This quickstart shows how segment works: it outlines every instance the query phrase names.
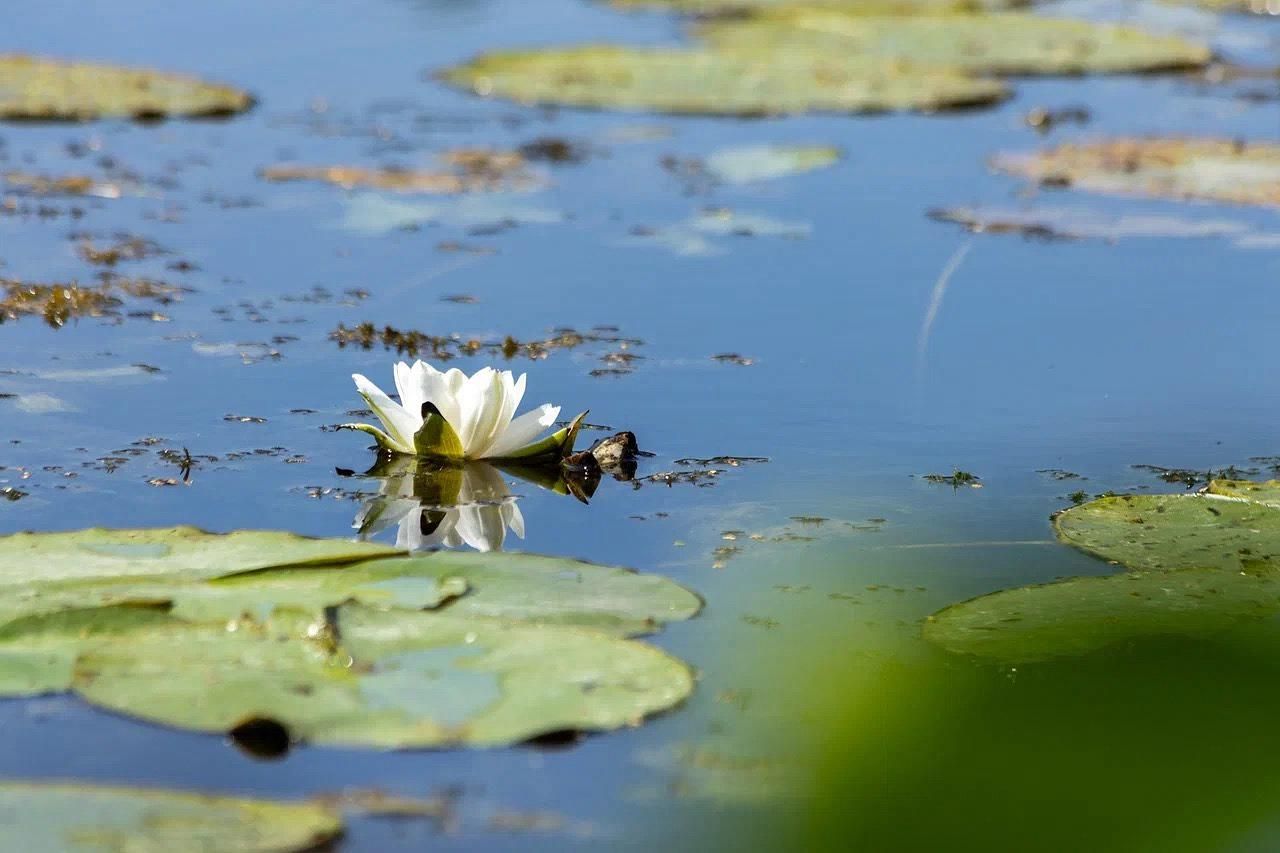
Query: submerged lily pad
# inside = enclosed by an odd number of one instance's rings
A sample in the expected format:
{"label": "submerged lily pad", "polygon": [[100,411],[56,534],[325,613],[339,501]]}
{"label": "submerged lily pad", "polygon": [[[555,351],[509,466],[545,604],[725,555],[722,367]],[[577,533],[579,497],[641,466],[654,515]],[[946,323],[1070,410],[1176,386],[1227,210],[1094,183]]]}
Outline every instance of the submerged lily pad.
{"label": "submerged lily pad", "polygon": [[254,101],[248,93],[229,86],[206,83],[185,75],[90,63],[67,62],[13,54],[0,56],[0,119],[43,120],[84,120],[98,118],[152,118],[168,116],[226,116],[248,109]]}
{"label": "submerged lily pad", "polygon": [[1119,139],[1068,145],[1029,154],[1005,154],[994,158],[993,165],[998,169],[1052,186],[1068,186],[1099,193],[1280,207],[1280,145],[1267,142],[1247,143],[1235,140],[1152,138],[1144,139]]}
{"label": "submerged lily pad", "polygon": [[741,184],[783,177],[821,169],[836,164],[841,158],[840,149],[830,146],[798,145],[752,145],[719,149],[708,156],[705,161],[705,169],[717,180],[732,184]]}
{"label": "submerged lily pad", "polygon": [[1209,48],[1175,36],[1157,35],[1129,27],[1019,14],[908,16],[868,16],[827,9],[785,8],[740,20],[713,21],[698,28],[698,33],[719,49],[763,54],[806,52],[817,57],[855,56],[884,64],[909,64],[919,67],[947,67],[974,73],[1019,74],[1070,74],[1145,71],[1199,67],[1211,60]]}
{"label": "submerged lily pad", "polygon": [[929,110],[990,104],[1007,97],[1007,89],[1000,82],[973,78],[949,69],[905,69],[847,51],[815,56],[806,50],[756,53],[586,46],[536,51],[491,53],[445,71],[442,79],[484,96],[495,95],[523,102],[697,114],[768,115],[818,111],[851,113],[896,110]]}
{"label": "submerged lily pad", "polygon": [[288,853],[313,849],[337,837],[343,828],[339,816],[322,804],[294,803],[148,789],[64,783],[0,782],[0,810],[6,849],[31,853],[187,853],[218,850],[242,853]]}
{"label": "submerged lily pad", "polygon": [[1280,578],[1217,568],[1197,568],[1166,571],[1133,572],[1101,577],[1085,577],[997,592],[945,608],[926,621],[922,634],[928,640],[951,651],[1011,662],[1023,662],[1085,653],[1129,640],[1162,635],[1202,635],[1227,630],[1243,620],[1264,618],[1280,612]]}
{"label": "submerged lily pad", "polygon": [[1053,528],[1063,542],[1135,570],[1164,570],[1184,568],[1214,568],[1255,573],[1280,569],[1280,509],[1260,503],[1224,499],[1208,495],[1127,495],[1100,498],[1056,515]]}
{"label": "submerged lily pad", "polygon": [[640,723],[646,715],[673,707],[692,691],[692,676],[686,665],[647,645],[590,631],[428,613],[384,612],[347,604],[323,624],[279,611],[268,623],[242,622],[229,631],[225,624],[158,626],[104,642],[79,657],[74,682],[77,692],[96,705],[159,723],[206,732],[227,732],[248,720],[270,720],[284,727],[291,738],[319,743],[396,748],[506,744],[561,730],[605,730]]}

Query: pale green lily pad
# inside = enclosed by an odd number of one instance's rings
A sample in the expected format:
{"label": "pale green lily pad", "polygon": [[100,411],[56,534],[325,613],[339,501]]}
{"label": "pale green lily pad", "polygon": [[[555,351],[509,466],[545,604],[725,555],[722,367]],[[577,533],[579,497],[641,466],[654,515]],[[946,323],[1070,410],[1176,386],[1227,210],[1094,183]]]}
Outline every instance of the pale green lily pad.
{"label": "pale green lily pad", "polygon": [[75,690],[93,704],[154,722],[197,731],[226,732],[251,719],[277,721],[294,739],[327,744],[390,748],[432,747],[458,745],[497,746],[560,730],[604,730],[639,724],[645,716],[673,707],[692,691],[693,679],[686,665],[647,645],[586,630],[401,611],[379,611],[348,604],[325,624],[279,612],[267,623],[241,622],[232,631],[223,625],[178,625],[144,629],[99,645],[79,657],[75,678]]}
{"label": "pale green lily pad", "polygon": [[647,49],[603,46],[586,46],[536,51],[491,53],[445,71],[442,79],[484,96],[495,95],[530,104],[552,104],[693,114],[770,115],[815,111],[853,113],[898,110],[930,110],[991,104],[1007,97],[1007,89],[1000,82],[973,78],[949,69],[905,69],[845,51],[816,57],[806,50],[726,53],[717,51]]}
{"label": "pale green lily pad", "polygon": [[1267,572],[1280,568],[1280,509],[1272,506],[1205,495],[1126,495],[1101,498],[1059,513],[1054,520],[1055,531],[1064,542],[1133,570],[1165,570],[1185,568],[1213,568],[1254,573]]}
{"label": "pale green lily pad", "polygon": [[121,635],[141,627],[174,621],[163,608],[143,607],[108,607],[86,610],[72,610],[11,621],[0,630],[0,697],[31,696],[70,690],[74,663],[81,650],[108,637]]}
{"label": "pale green lily pad", "polygon": [[945,608],[924,623],[923,637],[947,650],[1010,662],[1022,662],[1082,654],[1126,641],[1162,635],[1206,635],[1230,629],[1243,621],[1265,618],[1280,612],[1280,578],[1222,569],[1195,568],[1166,571],[1133,572],[1101,577],[1085,577],[997,592]]}
{"label": "pale green lily pad", "polygon": [[1208,47],[1174,36],[1155,35],[1135,28],[1021,14],[910,16],[865,16],[826,9],[786,8],[740,20],[714,21],[700,26],[697,32],[720,50],[743,51],[762,56],[803,51],[819,58],[853,56],[888,65],[951,68],[978,74],[1066,74],[1131,72],[1191,68],[1205,65],[1212,57]]}
{"label": "pale green lily pad", "polygon": [[124,604],[163,603],[170,600],[174,585],[271,567],[336,565],[400,553],[398,549],[378,544],[337,539],[313,539],[279,531],[238,531],[227,534],[209,533],[190,527],[130,530],[90,529],[61,533],[20,533],[0,538],[0,626],[15,618],[62,611]]}
{"label": "pale green lily pad", "polygon": [[1280,480],[1271,480],[1262,482],[1241,480],[1215,479],[1209,483],[1207,489],[1208,493],[1226,497],[1237,498],[1280,508]]}
{"label": "pale green lily pad", "polygon": [[246,110],[254,103],[247,92],[228,86],[207,83],[184,75],[90,63],[66,62],[20,55],[0,55],[0,119],[41,120],[84,120],[98,118],[150,118],[168,116],[225,116]]}
{"label": "pale green lily pad", "polygon": [[[370,561],[345,570],[376,576],[438,580],[442,584],[452,579],[467,583],[469,593],[448,603],[448,616],[506,619],[531,623],[582,627],[626,637],[652,632],[664,623],[692,618],[703,605],[699,596],[665,577],[567,559],[514,553],[441,552],[421,557]],[[292,572],[300,577],[308,573]]]}
{"label": "pale green lily pad", "polygon": [[[740,13],[800,6],[819,8],[833,8],[853,14],[872,15],[898,15],[970,12],[1025,6],[1028,0],[611,0],[613,5],[620,8],[642,8],[663,9],[686,14],[706,15],[735,12]],[[1237,0],[1205,0],[1205,2],[1234,2]]]}
{"label": "pale green lily pad", "polygon": [[1065,144],[1052,149],[1024,154],[1001,154],[992,163],[998,169],[1056,187],[1072,187],[1096,193],[1280,207],[1280,145],[1269,142],[1247,142],[1226,139],[1122,138],[1077,144]]}
{"label": "pale green lily pad", "polygon": [[186,525],[172,528],[122,529],[91,528],[68,532],[42,533],[23,532],[0,538],[0,587],[24,586],[36,581],[42,583],[149,577],[189,580],[205,579],[271,567],[331,565],[398,553],[397,549],[377,544],[339,539],[316,539],[279,531],[242,530],[224,534],[210,533]]}
{"label": "pale green lily pad", "polygon": [[719,181],[731,184],[743,184],[779,178],[826,168],[838,162],[841,157],[840,149],[830,146],[802,145],[750,145],[719,149],[711,153],[705,160],[706,170]]}
{"label": "pale green lily pad", "polygon": [[343,829],[339,816],[322,805],[196,794],[171,791],[65,783],[0,782],[0,830],[7,850],[25,853],[207,853],[211,851],[235,851],[239,853],[288,853],[312,850],[338,836]]}

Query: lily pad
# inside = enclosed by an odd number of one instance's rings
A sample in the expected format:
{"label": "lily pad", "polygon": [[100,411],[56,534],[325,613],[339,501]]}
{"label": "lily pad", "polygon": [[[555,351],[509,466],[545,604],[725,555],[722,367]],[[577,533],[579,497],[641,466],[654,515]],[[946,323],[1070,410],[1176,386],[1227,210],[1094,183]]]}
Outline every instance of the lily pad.
{"label": "lily pad", "polygon": [[640,723],[645,716],[675,706],[692,691],[692,675],[686,665],[647,645],[590,631],[425,613],[379,611],[347,604],[324,623],[280,611],[267,623],[165,626],[141,630],[99,645],[82,655],[76,665],[75,690],[93,704],[159,723],[198,731],[227,732],[249,720],[272,721],[284,727],[291,738],[319,743],[388,748],[503,745],[559,730],[606,730]]}
{"label": "lily pad", "polygon": [[806,49],[726,53],[718,51],[645,49],[607,46],[584,46],[536,51],[491,53],[445,71],[442,79],[483,96],[496,95],[529,104],[552,104],[693,114],[769,115],[820,111],[846,113],[939,109],[992,104],[1009,95],[1000,82],[973,78],[949,69],[906,69],[843,50],[815,57]]}
{"label": "lily pad", "polygon": [[211,578],[272,567],[329,565],[399,553],[396,549],[377,544],[338,539],[316,539],[285,532],[243,530],[225,534],[209,533],[187,525],[172,528],[122,529],[91,528],[72,532],[40,533],[23,532],[0,538],[0,588],[40,583],[150,577],[191,580]]}
{"label": "lily pad", "polygon": [[1174,36],[1157,35],[1129,27],[1019,14],[908,16],[867,16],[827,9],[785,8],[739,20],[713,21],[698,27],[698,34],[710,40],[716,48],[765,55],[805,52],[816,57],[854,56],[884,64],[953,68],[972,73],[1013,74],[1067,74],[1129,72],[1192,68],[1204,65],[1212,58],[1208,47]]}
{"label": "lily pad", "polygon": [[1067,145],[1029,154],[1003,154],[993,160],[995,168],[1052,186],[1077,188],[1099,193],[1185,200],[1199,200],[1248,205],[1280,206],[1280,145],[1273,143],[1249,143],[1233,140],[1159,138],[1119,139]]}
{"label": "lily pad", "polygon": [[0,812],[6,849],[36,853],[190,853],[217,850],[245,853],[287,853],[310,850],[337,837],[343,828],[339,816],[325,806],[312,803],[294,803],[148,789],[62,783],[0,782]]}
{"label": "lily pad", "polygon": [[[567,559],[514,553],[441,552],[422,557],[369,561],[346,571],[390,578],[466,582],[468,593],[448,603],[448,616],[507,619],[542,625],[565,625],[588,628],[624,637],[652,632],[664,623],[692,618],[703,604],[697,595],[665,577]],[[306,576],[306,571],[269,573],[274,576]]]}
{"label": "lily pad", "polygon": [[117,636],[144,626],[173,621],[164,608],[122,606],[65,611],[13,620],[0,629],[0,697],[32,696],[70,690],[74,663],[81,650],[107,637]]}
{"label": "lily pad", "polygon": [[397,549],[381,545],[337,539],[313,539],[276,531],[239,531],[228,534],[212,534],[190,527],[134,530],[89,529],[64,533],[22,533],[0,538],[0,626],[21,617],[121,604],[165,604],[171,600],[174,585],[277,566],[307,566],[332,565],[400,553]]}
{"label": "lily pad", "polygon": [[719,149],[708,156],[705,161],[705,168],[717,180],[731,184],[742,184],[784,177],[825,168],[838,162],[841,157],[840,149],[829,146],[801,145],[752,145]]}
{"label": "lily pad", "polygon": [[254,102],[247,92],[229,86],[207,83],[185,75],[90,63],[68,62],[11,54],[0,56],[0,119],[41,120],[85,120],[99,118],[155,118],[167,116],[225,116],[247,110]]}
{"label": "lily pad", "polygon": [[1226,497],[1237,498],[1274,507],[1280,507],[1280,480],[1271,480],[1262,482],[1243,480],[1213,479],[1207,486],[1208,493]]}
{"label": "lily pad", "polygon": [[1225,499],[1211,495],[1126,495],[1101,498],[1059,513],[1054,520],[1054,529],[1063,542],[1134,570],[1166,570],[1184,568],[1213,568],[1254,573],[1267,572],[1280,568],[1280,508],[1260,503]]}
{"label": "lily pad", "polygon": [[1195,568],[1166,571],[1133,572],[1101,577],[1085,577],[997,592],[945,608],[927,620],[922,633],[927,640],[952,651],[1013,663],[1082,654],[1126,641],[1161,635],[1206,635],[1229,629],[1245,620],[1266,618],[1280,612],[1280,578],[1217,568]]}

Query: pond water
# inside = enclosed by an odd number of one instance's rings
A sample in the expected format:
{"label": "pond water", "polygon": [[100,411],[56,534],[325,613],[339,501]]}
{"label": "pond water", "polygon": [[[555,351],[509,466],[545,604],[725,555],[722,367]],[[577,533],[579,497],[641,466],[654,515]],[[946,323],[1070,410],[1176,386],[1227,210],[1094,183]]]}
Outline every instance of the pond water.
{"label": "pond water", "polygon": [[[45,0],[13,4],[0,49],[184,70],[252,89],[257,108],[230,121],[0,125],[2,167],[51,174],[92,170],[103,156],[141,176],[141,190],[117,199],[75,199],[83,217],[0,216],[0,276],[43,281],[92,278],[69,234],[139,234],[171,252],[120,266],[191,288],[172,304],[130,303],[148,316],[48,326],[29,316],[0,328],[0,404],[6,425],[0,482],[26,494],[0,508],[0,532],[192,524],[218,531],[249,527],[345,537],[380,482],[346,475],[374,464],[365,435],[327,430],[361,405],[348,376],[358,372],[389,388],[394,351],[336,345],[329,333],[364,322],[486,340],[547,338],[558,326],[635,339],[625,373],[609,373],[617,342],[591,342],[509,365],[529,374],[529,396],[639,437],[641,476],[711,467],[721,473],[697,482],[603,482],[588,505],[507,476],[523,525],[504,547],[658,571],[700,592],[706,609],[651,640],[694,665],[701,677],[692,700],[638,728],[588,738],[567,747],[393,753],[300,747],[278,762],[253,761],[218,737],[184,734],[105,714],[64,696],[1,702],[0,776],[149,784],[291,798],[348,788],[457,797],[457,825],[355,818],[338,850],[347,851],[729,845],[758,831],[839,848],[853,838],[874,849],[966,846],[1125,849],[1274,849],[1280,838],[1280,791],[1274,783],[1275,638],[1255,625],[1224,639],[1159,641],[1024,667],[970,663],[924,645],[918,627],[929,613],[979,594],[1116,568],[1056,542],[1048,519],[1077,492],[1182,491],[1139,465],[1214,471],[1280,454],[1280,380],[1267,361],[1280,303],[1280,249],[1221,236],[1054,240],[968,232],[926,216],[935,207],[1018,208],[1026,183],[986,168],[993,153],[1106,134],[1188,134],[1280,140],[1276,100],[1245,100],[1171,76],[1017,80],[1015,97],[997,108],[945,114],[743,120],[525,108],[439,85],[430,73],[489,49],[596,41],[678,43],[682,24],[672,15],[618,12],[580,0],[409,0],[188,4],[133,0],[93,5]],[[538,192],[450,198],[351,192],[318,183],[266,183],[257,171],[280,162],[421,165],[451,146],[512,148],[544,136],[587,146],[582,163],[537,165],[551,184]],[[766,143],[835,145],[844,156],[832,167],[751,184],[708,186],[663,168],[663,158],[702,158],[723,147]],[[1276,22],[1092,2],[1069,7],[1095,17],[1135,15],[1194,29],[1240,61],[1280,60]],[[1230,221],[1238,232],[1280,233],[1276,210],[1049,193],[1039,201],[1097,220],[1125,216]],[[781,236],[637,231],[684,224],[710,207],[788,224]],[[775,762],[798,759],[829,797],[801,814],[776,813]],[[1085,104],[1093,121],[1039,136],[1021,120],[1030,108]],[[981,488],[927,482],[960,469],[979,475]],[[451,362],[469,371],[502,358],[483,354]],[[676,462],[725,456],[767,458],[741,464]],[[195,460],[186,483],[176,460],[185,447]]]}

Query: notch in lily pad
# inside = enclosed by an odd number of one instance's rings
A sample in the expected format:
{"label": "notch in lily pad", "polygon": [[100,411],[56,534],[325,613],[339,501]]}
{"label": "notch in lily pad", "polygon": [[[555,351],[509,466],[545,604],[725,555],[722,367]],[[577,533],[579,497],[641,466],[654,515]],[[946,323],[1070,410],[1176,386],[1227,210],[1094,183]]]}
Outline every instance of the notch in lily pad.
{"label": "notch in lily pad", "polygon": [[519,417],[513,417],[525,393],[526,374],[516,379],[512,372],[485,367],[469,377],[457,368],[443,372],[420,360],[411,365],[401,361],[394,368],[395,385],[401,402],[397,403],[361,374],[353,374],[357,389],[382,424],[382,428],[367,424],[343,424],[340,428],[361,431],[373,436],[382,452],[457,462],[480,460],[516,461],[525,465],[558,464],[573,453],[575,442],[587,412],[581,413],[566,426],[542,438],[537,437],[556,422],[561,407],[546,403]]}

